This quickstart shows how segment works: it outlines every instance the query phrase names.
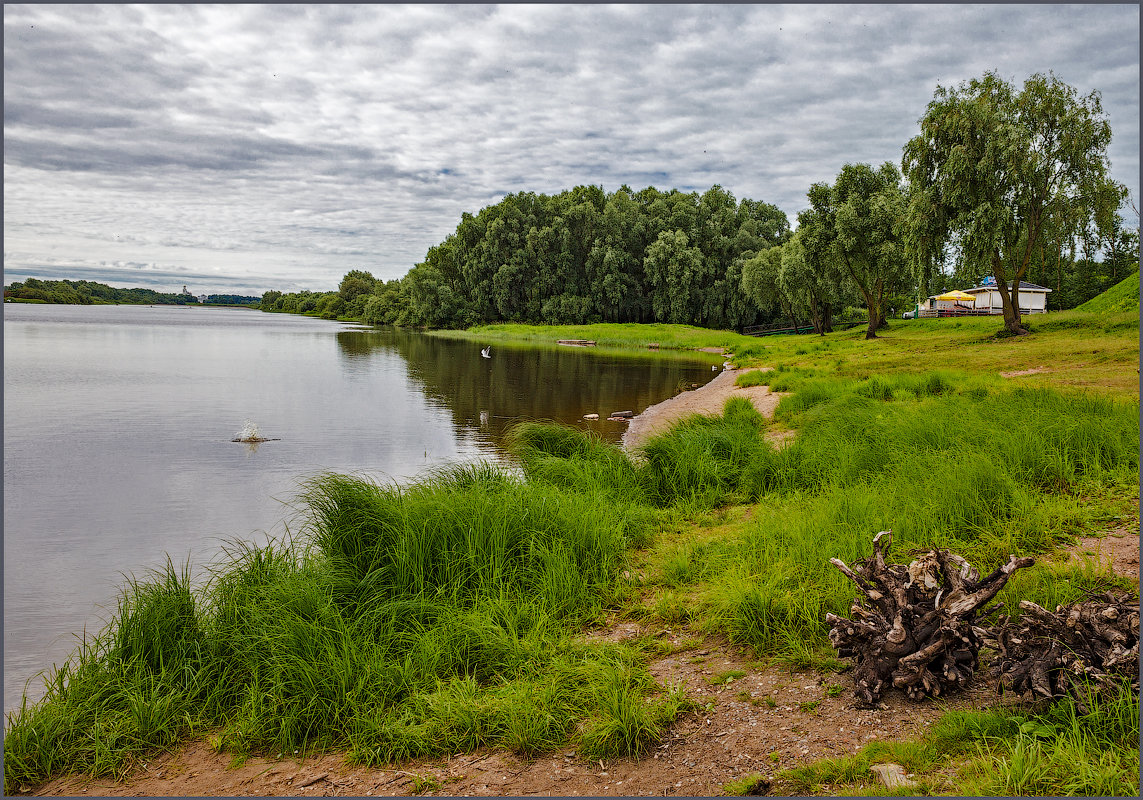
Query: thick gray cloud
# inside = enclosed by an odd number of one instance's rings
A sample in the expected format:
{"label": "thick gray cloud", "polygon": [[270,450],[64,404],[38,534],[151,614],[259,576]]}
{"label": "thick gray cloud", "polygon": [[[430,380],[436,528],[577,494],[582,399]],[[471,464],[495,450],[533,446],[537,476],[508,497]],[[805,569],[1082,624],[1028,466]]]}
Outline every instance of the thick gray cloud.
{"label": "thick gray cloud", "polygon": [[385,278],[399,277],[456,227],[459,217],[516,191],[555,192],[581,184],[704,190],[717,183],[736,195],[775,203],[793,219],[811,182],[832,179],[845,162],[897,162],[937,84],[952,85],[992,69],[1015,82],[1049,69],[1083,93],[1098,89],[1115,135],[1110,155],[1115,176],[1138,198],[1139,7],[1132,5],[608,6],[542,5],[475,6],[77,6],[5,5],[5,277],[85,277],[119,285],[177,288],[188,282],[194,292],[332,289],[348,269],[363,268]]}

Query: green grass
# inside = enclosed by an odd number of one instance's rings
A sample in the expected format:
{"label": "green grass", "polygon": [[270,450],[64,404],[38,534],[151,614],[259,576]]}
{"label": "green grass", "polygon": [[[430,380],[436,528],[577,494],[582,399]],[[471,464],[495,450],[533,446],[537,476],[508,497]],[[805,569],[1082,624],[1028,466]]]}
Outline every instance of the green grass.
{"label": "green grass", "polygon": [[723,795],[732,796],[744,796],[764,794],[769,782],[762,773],[753,773],[737,780],[729,782],[722,787]]}
{"label": "green grass", "polygon": [[[1030,336],[997,337],[1001,324],[999,317],[894,321],[873,340],[865,341],[863,330],[839,331],[822,337],[790,336],[766,337],[767,350],[752,358],[735,358],[740,366],[773,366],[775,372],[799,370],[821,377],[855,380],[939,371],[954,371],[987,381],[1002,373],[1036,369],[1042,372],[1003,379],[1018,384],[1080,390],[1138,400],[1139,322],[1137,310],[1093,314],[1077,310],[1022,317]],[[787,391],[770,383],[773,391]]]}
{"label": "green grass", "polygon": [[682,506],[694,509],[707,509],[733,502],[746,502],[756,498],[776,467],[777,456],[773,448],[760,435],[767,423],[748,400],[739,397],[728,400],[722,417],[694,416],[680,422],[667,434],[654,437],[643,445],[640,452],[645,461],[640,470],[646,496],[652,504],[660,506]]}
{"label": "green grass", "polygon": [[1139,306],[1139,272],[1137,271],[1094,298],[1077,307],[1077,311],[1103,314],[1134,311],[1137,313]]}
{"label": "green grass", "polygon": [[734,384],[738,387],[744,388],[765,385],[769,385],[771,378],[766,371],[758,370],[750,370],[737,374]]}
{"label": "green grass", "polygon": [[891,794],[870,773],[871,765],[894,761],[916,776],[918,786],[907,793],[912,796],[938,795],[971,796],[1139,796],[1138,697],[1125,685],[1115,692],[1087,696],[1088,714],[1081,713],[1070,698],[1036,714],[1017,709],[948,712],[931,726],[919,741],[869,743],[852,757],[825,759],[779,773],[776,778],[782,789],[797,794],[816,794],[829,785],[829,794],[885,796]]}
{"label": "green grass", "polygon": [[713,685],[726,685],[749,674],[744,670],[736,669],[731,669],[718,672],[707,678],[707,682]]}
{"label": "green grass", "polygon": [[543,325],[503,324],[475,326],[464,332],[467,337],[491,341],[510,340],[552,342],[562,339],[582,339],[595,341],[601,346],[633,347],[646,348],[653,343],[663,350],[693,349],[710,347],[723,348],[737,353],[748,348],[753,355],[765,353],[765,347],[757,339],[732,332],[707,329],[687,325],[665,324],[616,324],[601,323],[589,325]]}

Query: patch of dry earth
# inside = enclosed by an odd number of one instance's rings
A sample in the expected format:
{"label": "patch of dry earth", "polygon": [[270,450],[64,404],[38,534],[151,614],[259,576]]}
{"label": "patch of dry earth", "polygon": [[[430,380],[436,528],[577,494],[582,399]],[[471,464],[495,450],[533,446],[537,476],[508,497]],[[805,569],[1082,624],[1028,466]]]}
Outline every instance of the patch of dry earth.
{"label": "patch of dry earth", "polygon": [[1109,531],[1102,537],[1085,537],[1065,550],[1068,560],[1075,561],[1093,560],[1097,565],[1110,567],[1115,573],[1132,579],[1138,584],[1140,579],[1140,535],[1138,525],[1133,528],[1121,527]]}
{"label": "patch of dry earth", "polygon": [[[770,392],[768,386],[738,387],[734,384],[738,375],[751,370],[724,369],[720,374],[699,389],[684,392],[646,409],[632,420],[622,439],[623,446],[628,450],[633,450],[653,436],[666,431],[669,427],[685,417],[695,414],[721,415],[728,399],[735,396],[748,398],[763,416],[771,419],[778,403],[785,394]],[[794,435],[793,431],[767,431],[767,438],[777,445],[787,441]]]}

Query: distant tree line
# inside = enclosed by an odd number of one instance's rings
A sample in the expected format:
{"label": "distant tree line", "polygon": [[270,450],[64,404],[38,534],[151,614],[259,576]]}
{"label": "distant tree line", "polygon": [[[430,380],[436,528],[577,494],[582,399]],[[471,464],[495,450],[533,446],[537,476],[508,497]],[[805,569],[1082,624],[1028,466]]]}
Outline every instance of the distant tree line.
{"label": "distant tree line", "polygon": [[652,187],[636,192],[625,186],[610,194],[597,186],[581,186],[551,196],[532,193],[513,194],[475,214],[464,213],[454,233],[428,251],[425,259],[400,280],[382,282],[357,269],[345,275],[336,293],[265,293],[262,309],[356,318],[366,322],[435,327],[457,327],[499,321],[571,324],[594,322],[682,322],[716,328],[741,328],[767,316],[742,289],[743,264],[758,253],[782,243],[791,235],[786,215],[772,204],[735,197],[717,185],[704,192],[660,191]]}
{"label": "distant tree line", "polygon": [[232,294],[211,294],[206,296],[206,300],[205,305],[235,305],[256,306],[260,305],[261,297],[257,296],[252,296]]}
{"label": "distant tree line", "polygon": [[[40,301],[47,303],[89,305],[99,303],[168,305],[187,305],[200,303],[196,296],[185,293],[165,293],[143,288],[118,288],[92,281],[50,280],[30,278],[22,282],[14,282],[4,287],[4,299]],[[207,296],[206,304],[231,305],[257,305],[260,301],[260,297],[229,294],[213,294]]]}

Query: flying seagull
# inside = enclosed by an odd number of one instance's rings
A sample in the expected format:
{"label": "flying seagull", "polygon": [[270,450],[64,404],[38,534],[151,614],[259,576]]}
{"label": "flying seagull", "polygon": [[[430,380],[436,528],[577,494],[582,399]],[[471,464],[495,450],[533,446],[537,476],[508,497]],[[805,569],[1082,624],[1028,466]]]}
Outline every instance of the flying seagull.
{"label": "flying seagull", "polygon": [[482,357],[486,358],[490,358],[490,351],[491,347],[489,345],[480,351]]}

